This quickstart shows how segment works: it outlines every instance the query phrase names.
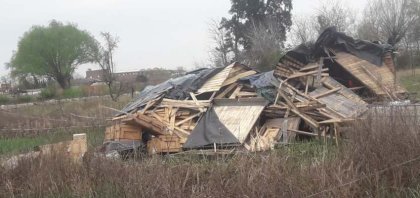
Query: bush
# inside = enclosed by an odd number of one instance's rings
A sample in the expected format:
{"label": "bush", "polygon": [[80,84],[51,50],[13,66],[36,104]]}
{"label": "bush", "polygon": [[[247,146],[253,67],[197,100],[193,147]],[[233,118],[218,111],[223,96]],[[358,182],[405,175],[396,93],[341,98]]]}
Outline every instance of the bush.
{"label": "bush", "polygon": [[32,101],[33,100],[32,96],[26,95],[22,95],[24,96],[18,96],[17,98],[17,102],[20,103],[27,103]]}
{"label": "bush", "polygon": [[62,94],[62,98],[75,98],[84,97],[85,95],[84,90],[83,92],[82,88],[78,87],[71,87],[71,88],[63,90]]}
{"label": "bush", "polygon": [[40,98],[43,99],[50,99],[54,98],[57,94],[57,91],[55,87],[53,86],[49,86],[49,87],[42,89],[40,94]]}
{"label": "bush", "polygon": [[5,104],[6,104],[10,103],[10,99],[11,100],[8,96],[4,95],[0,95],[0,105]]}

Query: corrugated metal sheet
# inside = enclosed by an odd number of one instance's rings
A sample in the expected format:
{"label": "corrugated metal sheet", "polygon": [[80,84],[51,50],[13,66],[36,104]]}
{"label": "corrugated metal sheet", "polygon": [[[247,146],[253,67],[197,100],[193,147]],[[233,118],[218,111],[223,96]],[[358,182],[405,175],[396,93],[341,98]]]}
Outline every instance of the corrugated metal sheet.
{"label": "corrugated metal sheet", "polygon": [[197,92],[197,93],[201,93],[217,91],[220,89],[224,81],[226,80],[235,64],[234,63],[224,68],[223,70],[207,80],[203,85]]}
{"label": "corrugated metal sheet", "polygon": [[259,101],[253,102],[250,101],[243,104],[239,101],[236,102],[236,104],[221,104],[217,105],[217,104],[213,107],[219,119],[232,134],[242,143],[244,142],[250,131],[253,127],[260,116],[266,104],[265,100],[264,102]]}
{"label": "corrugated metal sheet", "polygon": [[387,92],[402,93],[408,92],[405,89],[398,85],[394,86],[394,76],[391,70],[385,65],[381,66],[377,66],[365,60],[359,58],[349,53],[341,52],[336,53],[336,61],[345,69],[371,90],[378,95],[387,95]]}

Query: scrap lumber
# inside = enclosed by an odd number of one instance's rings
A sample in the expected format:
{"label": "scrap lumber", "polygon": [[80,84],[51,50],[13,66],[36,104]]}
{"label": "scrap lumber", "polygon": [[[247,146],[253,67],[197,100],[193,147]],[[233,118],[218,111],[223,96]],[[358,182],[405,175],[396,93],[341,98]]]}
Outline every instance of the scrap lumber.
{"label": "scrap lumber", "polygon": [[249,70],[251,71],[247,71],[235,76],[228,79],[224,82],[222,86],[230,85],[230,84],[234,83],[241,78],[242,78],[256,74],[257,72],[253,70]]}
{"label": "scrap lumber", "polygon": [[307,122],[310,126],[314,128],[318,128],[319,126],[319,124],[313,119],[309,116],[308,116],[301,112],[299,110],[290,99],[283,91],[284,90],[278,89],[278,94],[284,99],[291,109],[291,111],[300,117]]}
{"label": "scrap lumber", "polygon": [[336,92],[342,89],[340,88],[342,87],[336,87],[338,88],[334,88],[330,90],[320,94],[312,96],[314,98],[318,98],[331,94]]}
{"label": "scrap lumber", "polygon": [[[352,106],[362,106],[366,103],[356,96],[352,91],[329,76],[329,65],[324,66],[322,57],[318,63],[304,64],[293,57],[286,55],[278,64],[273,74],[277,81],[263,75],[255,76],[263,81],[271,80],[268,87],[260,88],[254,85],[254,82],[240,79],[259,73],[247,67],[236,63],[222,69],[212,70],[207,78],[203,80],[202,86],[186,90],[180,100],[175,100],[173,96],[167,98],[164,91],[159,97],[151,97],[141,102],[141,106],[125,115],[115,117],[113,122],[132,127],[136,134],[116,132],[116,129],[107,129],[106,138],[112,140],[124,139],[141,140],[141,133],[149,133],[152,137],[146,144],[149,153],[168,153],[179,152],[183,149],[189,149],[188,145],[193,136],[200,134],[204,137],[210,134],[201,134],[212,128],[208,125],[214,122],[203,124],[207,119],[217,119],[218,129],[223,128],[226,133],[230,132],[238,141],[229,140],[233,147],[242,146],[252,151],[271,150],[276,143],[288,143],[297,136],[326,138],[335,136],[338,140],[339,133],[337,128],[339,124],[353,119],[350,115],[358,115]],[[227,144],[222,141],[216,142],[212,145],[202,145],[206,148],[218,149],[218,144]],[[259,95],[266,97],[265,99],[259,98]],[[223,136],[228,140],[230,136]],[[170,88],[165,90],[170,92]]]}
{"label": "scrap lumber", "polygon": [[[304,72],[297,72],[289,76],[288,79],[299,78],[297,77],[302,77],[315,74],[318,74],[319,72],[317,69],[316,71]],[[329,70],[326,67],[325,69],[321,69],[320,71],[324,72]],[[320,73],[319,75],[321,75]]]}
{"label": "scrap lumber", "polygon": [[223,98],[230,92],[237,87],[238,84],[236,83],[232,83],[234,84],[231,84],[222,92],[215,97],[217,99]]}

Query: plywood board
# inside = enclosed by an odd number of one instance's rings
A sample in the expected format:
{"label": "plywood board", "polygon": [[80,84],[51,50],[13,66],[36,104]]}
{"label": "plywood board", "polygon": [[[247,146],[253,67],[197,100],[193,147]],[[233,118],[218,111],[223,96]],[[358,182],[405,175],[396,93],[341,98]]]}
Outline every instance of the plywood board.
{"label": "plywood board", "polygon": [[346,70],[350,73],[367,87],[373,92],[377,95],[388,95],[394,93],[406,93],[407,91],[398,84],[394,85],[395,78],[390,68],[384,65],[380,66],[375,65],[365,60],[359,58],[349,53],[342,52],[338,52],[336,55],[336,61]]}
{"label": "plywood board", "polygon": [[231,64],[215,75],[207,80],[197,92],[198,94],[201,93],[209,92],[218,91],[229,75],[234,65],[235,64]]}
{"label": "plywood board", "polygon": [[214,109],[219,119],[232,134],[238,139],[240,143],[243,143],[247,137],[250,131],[253,127],[255,123],[260,116],[265,106],[260,103],[254,103],[256,104],[249,103],[245,105],[239,105],[242,103],[238,102],[238,105],[214,105]]}

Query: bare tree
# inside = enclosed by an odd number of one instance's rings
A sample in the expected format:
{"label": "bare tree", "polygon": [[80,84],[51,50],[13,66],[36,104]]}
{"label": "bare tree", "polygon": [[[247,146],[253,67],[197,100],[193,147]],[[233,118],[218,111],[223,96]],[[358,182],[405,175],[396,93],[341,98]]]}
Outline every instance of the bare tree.
{"label": "bare tree", "polygon": [[113,55],[115,50],[118,46],[119,38],[113,36],[108,32],[102,32],[101,35],[104,40],[104,45],[97,45],[98,47],[93,56],[96,63],[101,67],[102,71],[102,78],[108,87],[109,90],[109,94],[113,101],[117,101],[122,92],[123,88],[123,82],[117,82],[114,74],[115,72],[115,64]]}
{"label": "bare tree", "polygon": [[245,57],[244,63],[250,65],[255,66],[263,71],[267,71],[274,68],[284,50],[283,42],[281,38],[276,33],[280,32],[278,27],[275,22],[271,22],[267,21],[264,26],[253,24],[253,25],[247,35],[247,36],[252,44],[252,48],[245,52]]}
{"label": "bare tree", "polygon": [[318,33],[315,27],[316,27],[316,22],[317,21],[313,20],[313,16],[297,16],[293,17],[293,24],[289,35],[292,43],[295,47],[296,46],[300,44],[307,44],[315,41],[318,35]]}
{"label": "bare tree", "polygon": [[420,2],[417,0],[370,0],[365,10],[363,18],[368,19],[363,24],[365,25],[360,28],[366,29],[368,31],[372,30],[378,33],[380,40],[386,40],[390,45],[394,46],[400,42],[407,34],[412,26],[419,20],[419,16],[420,8],[419,10]]}
{"label": "bare tree", "polygon": [[356,15],[354,11],[350,8],[341,0],[325,0],[321,2],[315,17],[317,21],[316,29],[317,29],[319,33],[323,32],[327,28],[331,26],[335,26],[338,31],[347,33],[353,36],[356,28]]}
{"label": "bare tree", "polygon": [[225,28],[222,27],[218,21],[214,20],[212,20],[209,25],[209,32],[213,41],[214,45],[214,47],[210,52],[210,60],[213,64],[216,67],[220,67],[228,65],[231,59],[231,52],[229,48],[226,43],[226,37],[227,33]]}

